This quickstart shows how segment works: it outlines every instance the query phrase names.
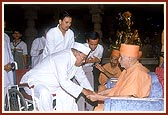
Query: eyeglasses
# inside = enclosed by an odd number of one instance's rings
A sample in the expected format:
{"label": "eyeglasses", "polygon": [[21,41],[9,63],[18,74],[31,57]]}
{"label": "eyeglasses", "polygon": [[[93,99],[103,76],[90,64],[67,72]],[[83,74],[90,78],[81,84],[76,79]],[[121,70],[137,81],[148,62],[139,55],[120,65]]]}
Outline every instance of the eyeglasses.
{"label": "eyeglasses", "polygon": [[120,60],[123,60],[125,58],[122,56],[120,56]]}
{"label": "eyeglasses", "polygon": [[79,55],[82,60],[85,60],[85,58],[81,56],[81,54],[82,53],[78,52]]}

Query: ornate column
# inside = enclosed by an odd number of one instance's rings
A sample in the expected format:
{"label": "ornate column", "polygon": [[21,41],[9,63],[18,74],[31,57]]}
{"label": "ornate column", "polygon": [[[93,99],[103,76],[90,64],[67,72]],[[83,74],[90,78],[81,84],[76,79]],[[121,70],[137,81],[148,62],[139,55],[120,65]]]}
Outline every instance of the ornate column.
{"label": "ornate column", "polygon": [[90,10],[91,15],[92,13],[92,21],[94,24],[94,31],[98,32],[100,36],[100,38],[102,38],[102,34],[101,27],[102,18],[103,10],[102,12],[103,6],[104,5],[91,5]]}

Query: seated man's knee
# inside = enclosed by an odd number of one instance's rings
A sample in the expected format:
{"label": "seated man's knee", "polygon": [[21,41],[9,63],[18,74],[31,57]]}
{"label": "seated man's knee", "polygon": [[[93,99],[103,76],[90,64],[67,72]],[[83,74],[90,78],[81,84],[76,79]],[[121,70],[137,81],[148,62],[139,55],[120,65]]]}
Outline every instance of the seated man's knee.
{"label": "seated man's knee", "polygon": [[35,86],[34,89],[35,94],[42,95],[44,96],[51,95],[48,88],[44,85],[38,84],[40,85]]}

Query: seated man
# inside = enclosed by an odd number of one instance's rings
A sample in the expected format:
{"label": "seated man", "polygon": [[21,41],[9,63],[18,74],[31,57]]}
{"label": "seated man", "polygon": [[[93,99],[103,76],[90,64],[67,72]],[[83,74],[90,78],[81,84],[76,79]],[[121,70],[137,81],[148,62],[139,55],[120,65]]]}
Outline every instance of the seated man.
{"label": "seated man", "polygon": [[106,90],[106,86],[105,85],[109,79],[110,80],[112,78],[118,78],[121,73],[121,69],[118,64],[119,64],[118,60],[120,55],[119,52],[119,50],[114,50],[116,49],[112,50],[112,52],[110,58],[110,62],[105,64],[106,65],[101,66],[101,65],[97,63],[95,66],[95,67],[101,71],[100,75],[99,76],[99,81],[100,85],[98,87],[98,92],[105,90]]}
{"label": "seated man", "polygon": [[[33,68],[22,77],[21,82],[22,83],[28,83],[29,87],[35,86],[34,87],[34,92],[36,99],[37,97],[39,101],[39,108],[38,106],[39,111],[51,111],[53,110],[52,103],[52,95],[50,94],[56,94],[56,110],[59,111],[78,111],[78,108],[76,103],[75,100],[80,94],[81,93],[85,95],[86,96],[90,94],[95,93],[88,80],[81,66],[85,61],[89,52],[90,52],[90,48],[89,48],[82,44],[78,43],[75,42],[73,48],[61,51],[50,55],[45,58]],[[80,85],[78,85],[72,82],[72,80],[71,80],[74,76]]]}
{"label": "seated man", "polygon": [[[151,82],[151,78],[147,72],[144,68],[144,67],[138,60],[139,50],[139,46],[135,45],[121,44],[120,51],[120,55],[119,62],[121,66],[125,68],[120,75],[118,80],[116,84],[113,88],[100,92],[99,93],[99,94],[90,95],[86,96],[93,101],[103,101],[107,98],[114,97],[135,97],[139,98],[148,97],[150,92]],[[104,106],[103,103],[101,103],[93,110],[98,111],[103,111]]]}

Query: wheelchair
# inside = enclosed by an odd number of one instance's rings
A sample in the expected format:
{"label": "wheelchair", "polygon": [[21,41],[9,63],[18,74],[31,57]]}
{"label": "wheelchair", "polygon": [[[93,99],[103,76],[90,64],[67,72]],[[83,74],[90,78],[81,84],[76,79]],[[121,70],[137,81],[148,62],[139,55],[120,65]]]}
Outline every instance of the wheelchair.
{"label": "wheelchair", "polygon": [[25,99],[19,90],[17,85],[13,85],[15,86],[11,86],[8,88],[7,99],[7,103],[6,110],[9,111],[26,111],[30,110],[28,109],[30,105]]}
{"label": "wheelchair", "polygon": [[25,93],[23,88],[25,87],[24,85],[20,85],[19,83],[21,78],[29,69],[24,69],[22,70],[14,70],[15,72],[14,71],[14,76],[15,84],[11,86],[8,87],[6,98],[5,103],[6,101],[5,110],[6,111],[32,111],[34,109],[33,102],[30,96]]}
{"label": "wheelchair", "polygon": [[[38,105],[39,107],[38,100],[39,99],[35,98],[34,93],[34,86],[30,87],[29,87],[31,91],[32,95],[32,96],[27,94],[25,90],[23,89],[26,87],[28,87],[28,84],[20,84],[20,81],[23,75],[28,71],[30,70],[28,69],[19,69],[21,70],[16,70],[16,85],[10,86],[8,87],[7,100],[6,98],[7,102],[6,100],[7,103],[5,109],[7,111],[38,111]],[[53,98],[53,111],[57,110],[56,109],[56,97],[55,99],[56,95],[54,94],[52,94]]]}

